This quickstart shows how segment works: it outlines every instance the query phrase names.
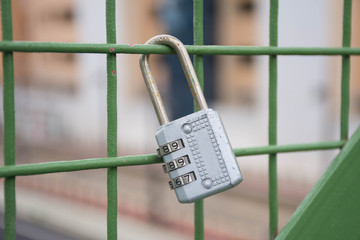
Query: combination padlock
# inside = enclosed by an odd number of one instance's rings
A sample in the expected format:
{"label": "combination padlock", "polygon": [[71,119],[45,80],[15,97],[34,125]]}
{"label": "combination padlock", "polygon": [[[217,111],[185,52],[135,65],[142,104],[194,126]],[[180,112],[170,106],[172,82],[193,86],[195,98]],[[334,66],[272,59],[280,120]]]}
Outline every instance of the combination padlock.
{"label": "combination padlock", "polygon": [[143,54],[140,58],[140,67],[149,93],[159,121],[160,126],[155,136],[159,147],[157,151],[158,155],[163,158],[164,162],[163,167],[164,172],[169,174],[171,180],[169,181],[170,188],[175,190],[179,202],[184,203],[192,202],[226,190],[235,186],[242,181],[242,176],[236,159],[220,118],[217,112],[208,108],[189,56],[183,44],[175,37],[168,35],[158,35],[148,40],[145,44],[159,44],[166,45],[174,49],[178,56],[186,77],[196,105],[199,111],[183,117],[179,119],[169,122],[163,103],[149,66],[149,55]]}

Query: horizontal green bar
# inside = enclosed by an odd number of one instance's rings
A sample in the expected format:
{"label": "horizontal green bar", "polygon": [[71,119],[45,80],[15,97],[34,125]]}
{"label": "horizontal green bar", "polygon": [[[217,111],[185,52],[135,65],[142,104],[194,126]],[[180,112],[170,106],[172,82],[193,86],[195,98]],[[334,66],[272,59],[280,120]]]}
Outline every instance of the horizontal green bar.
{"label": "horizontal green bar", "polygon": [[[120,157],[104,158],[88,159],[52,162],[27,164],[12,166],[8,166],[0,167],[0,177],[22,176],[29,175],[45,174],[50,173],[75,171],[84,170],[104,168],[141,165],[153,164],[158,163],[162,163],[162,160],[152,153],[147,155],[126,156]],[[300,144],[277,146],[268,146],[243,149],[235,148],[234,152],[237,157],[242,156],[256,155],[276,153],[319,150],[332,149],[341,148],[345,143],[345,141],[333,141],[329,142],[320,142],[316,143]]]}
{"label": "horizontal green bar", "polygon": [[[50,42],[42,42],[0,41],[0,51],[4,52],[8,51],[21,52],[46,52],[69,53],[114,53],[137,54],[174,54],[176,53],[167,46],[136,44],[112,44],[90,43],[72,43]],[[221,45],[201,46],[187,45],[186,48],[190,54],[197,55],[360,55],[360,48],[351,48],[347,47],[341,48],[301,47],[280,47],[258,46],[219,46]]]}
{"label": "horizontal green bar", "polygon": [[158,163],[163,162],[155,155],[138,155],[136,156],[113,157],[105,158],[83,159],[79,160],[59,161],[54,162],[38,163],[18,165],[11,167],[3,166],[5,167],[0,167],[0,177],[17,176],[33,175],[50,173],[75,171],[95,169],[117,167],[127,166],[142,165]]}
{"label": "horizontal green bar", "polygon": [[234,152],[237,157],[242,156],[258,155],[267,154],[283,153],[290,152],[308,151],[321,150],[332,149],[341,148],[345,143],[345,141],[341,140],[339,141],[320,142],[314,143],[300,144],[284,145],[278,146],[280,145],[268,146],[259,147],[245,148],[238,148],[234,149]]}

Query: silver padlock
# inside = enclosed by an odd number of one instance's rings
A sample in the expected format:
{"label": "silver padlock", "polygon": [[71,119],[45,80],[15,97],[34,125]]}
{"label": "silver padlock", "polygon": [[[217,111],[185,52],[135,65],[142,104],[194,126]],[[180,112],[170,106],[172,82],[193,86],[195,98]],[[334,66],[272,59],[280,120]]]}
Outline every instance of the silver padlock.
{"label": "silver padlock", "polygon": [[208,108],[203,94],[189,56],[183,44],[175,37],[168,35],[158,35],[148,40],[145,44],[159,44],[166,45],[174,49],[178,55],[197,107],[199,111],[175,120],[171,122],[169,122],[163,103],[149,66],[149,55],[143,54],[140,58],[140,67],[149,93],[159,121],[160,126],[155,136],[159,147],[157,151],[159,156],[163,158],[164,162],[163,168],[165,173],[169,173],[171,181],[169,182],[170,188],[175,190],[179,202],[184,203],[193,202],[226,190],[235,186],[242,181],[242,176],[236,159],[220,118],[217,112]]}

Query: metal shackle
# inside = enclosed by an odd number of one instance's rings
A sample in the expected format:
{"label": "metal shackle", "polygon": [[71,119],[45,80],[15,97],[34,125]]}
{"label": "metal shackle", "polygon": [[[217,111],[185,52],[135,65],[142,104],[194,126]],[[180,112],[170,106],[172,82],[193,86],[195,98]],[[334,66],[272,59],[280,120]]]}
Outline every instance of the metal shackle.
{"label": "metal shackle", "polygon": [[[156,44],[167,45],[175,50],[179,58],[182,67],[184,72],[196,105],[199,110],[208,108],[207,104],[194,69],[188,53],[185,48],[181,41],[174,37],[170,35],[157,35],[148,40],[145,44]],[[164,105],[156,84],[153,77],[149,64],[149,54],[142,54],[139,61],[143,77],[155,110],[157,116],[160,124],[161,125],[168,123],[169,121]]]}

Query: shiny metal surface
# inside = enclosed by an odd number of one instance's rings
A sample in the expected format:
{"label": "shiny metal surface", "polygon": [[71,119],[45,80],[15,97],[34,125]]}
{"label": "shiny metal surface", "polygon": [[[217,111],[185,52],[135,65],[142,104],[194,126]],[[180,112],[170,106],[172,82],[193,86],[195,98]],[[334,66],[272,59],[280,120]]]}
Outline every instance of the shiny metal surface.
{"label": "shiny metal surface", "polygon": [[[178,56],[183,69],[196,105],[199,110],[208,108],[197,77],[188,53],[185,48],[181,41],[174,37],[170,35],[158,35],[146,41],[146,44],[159,44],[166,45],[174,49]],[[149,54],[142,54],[140,58],[140,66],[144,79],[147,88],[149,93],[157,116],[160,124],[161,125],[168,123],[169,121],[164,105],[156,84],[149,65]]]}

